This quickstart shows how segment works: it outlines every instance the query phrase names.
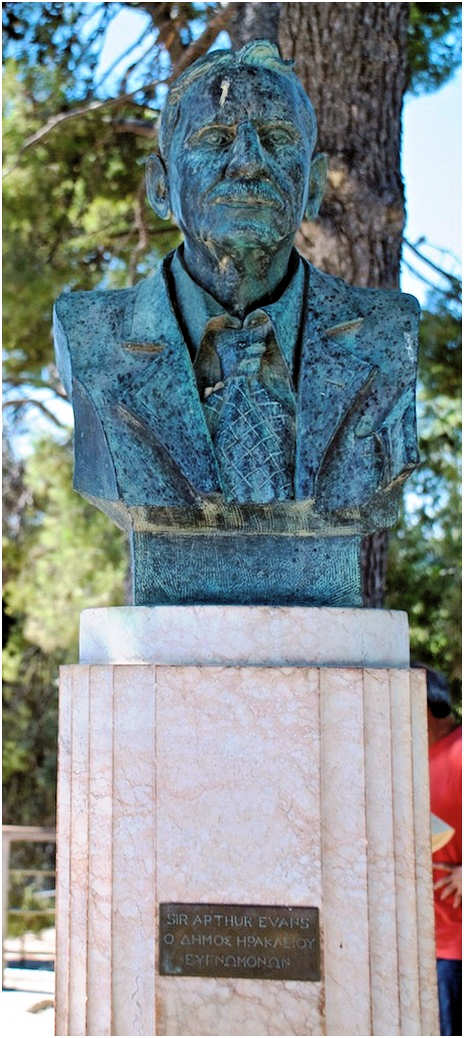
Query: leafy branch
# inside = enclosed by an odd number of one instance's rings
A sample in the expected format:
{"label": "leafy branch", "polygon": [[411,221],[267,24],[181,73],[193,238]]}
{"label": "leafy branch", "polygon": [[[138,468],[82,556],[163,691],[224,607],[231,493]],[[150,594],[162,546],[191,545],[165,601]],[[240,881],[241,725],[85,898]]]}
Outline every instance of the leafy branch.
{"label": "leafy branch", "polygon": [[[227,8],[219,11],[206,26],[198,38],[189,45],[166,79],[154,78],[132,90],[104,100],[95,100],[71,110],[61,111],[53,116],[24,142],[18,153],[16,162],[5,170],[3,176],[7,177],[17,168],[23,155],[64,123],[112,108],[118,108],[142,93],[152,91],[159,85],[168,85],[184,71],[188,66],[209,49],[217,36],[227,25],[232,16],[234,4],[230,4]],[[175,30],[173,27],[170,34],[163,34],[163,44],[168,49],[174,38]],[[160,43],[161,31],[157,43]],[[149,108],[149,104],[141,106]]]}
{"label": "leafy branch", "polygon": [[421,238],[415,245],[403,236],[403,242],[419,260],[435,271],[449,283],[449,288],[440,287],[419,271],[407,260],[403,256],[403,262],[406,268],[430,288],[436,291],[437,289],[446,297],[455,301],[459,301],[461,297],[461,286],[460,279],[449,271],[440,266],[419,249],[418,246],[426,243],[424,238]]}

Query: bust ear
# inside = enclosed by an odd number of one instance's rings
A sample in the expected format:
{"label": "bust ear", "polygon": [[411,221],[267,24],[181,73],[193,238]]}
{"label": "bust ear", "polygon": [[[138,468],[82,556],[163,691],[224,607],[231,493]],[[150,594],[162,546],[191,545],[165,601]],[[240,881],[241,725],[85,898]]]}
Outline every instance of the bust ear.
{"label": "bust ear", "polygon": [[308,198],[305,211],[305,217],[310,220],[315,219],[318,213],[323,196],[326,184],[328,168],[328,156],[322,153],[315,156],[311,164],[309,189]]}
{"label": "bust ear", "polygon": [[149,156],[146,164],[146,173],[145,171],[147,197],[150,205],[157,215],[162,219],[168,219],[170,215],[168,177],[166,168],[163,161],[159,155],[154,154]]}

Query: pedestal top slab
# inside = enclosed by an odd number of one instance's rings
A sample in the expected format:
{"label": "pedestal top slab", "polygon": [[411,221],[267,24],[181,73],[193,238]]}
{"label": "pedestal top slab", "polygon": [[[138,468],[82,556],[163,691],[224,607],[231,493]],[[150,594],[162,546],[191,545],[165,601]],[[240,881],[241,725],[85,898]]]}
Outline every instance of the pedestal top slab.
{"label": "pedestal top slab", "polygon": [[409,636],[407,613],[398,611],[340,608],[199,605],[191,606],[120,607],[83,610],[80,623],[80,662],[88,664],[128,664],[139,663],[173,665],[236,665],[299,666],[409,667]]}

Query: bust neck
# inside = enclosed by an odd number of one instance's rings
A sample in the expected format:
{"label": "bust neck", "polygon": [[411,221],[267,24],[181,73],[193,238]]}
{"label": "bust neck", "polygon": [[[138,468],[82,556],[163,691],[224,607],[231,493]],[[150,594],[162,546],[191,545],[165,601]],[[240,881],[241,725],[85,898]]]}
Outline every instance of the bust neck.
{"label": "bust neck", "polygon": [[186,237],[184,243],[184,263],[191,277],[215,299],[228,312],[240,318],[253,309],[263,300],[272,297],[286,277],[293,247],[293,240],[278,243],[279,247],[272,251],[267,247],[250,247],[236,248],[232,251],[200,242],[190,240]]}

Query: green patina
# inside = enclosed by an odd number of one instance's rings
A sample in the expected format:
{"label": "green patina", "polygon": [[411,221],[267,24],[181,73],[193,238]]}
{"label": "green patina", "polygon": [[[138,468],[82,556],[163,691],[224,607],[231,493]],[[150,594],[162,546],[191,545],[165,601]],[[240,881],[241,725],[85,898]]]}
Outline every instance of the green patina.
{"label": "green patina", "polygon": [[294,73],[272,45],[260,40],[237,52],[215,51],[189,68],[172,86],[162,118],[159,155],[150,157],[147,168],[147,197],[159,216],[173,215],[185,238],[182,247],[166,257],[152,276],[125,290],[68,293],[60,297],[55,307],[55,339],[59,371],[75,408],[75,488],[130,533],[135,604],[194,603],[361,605],[360,547],[362,535],[391,526],[396,521],[402,484],[417,462],[415,394],[419,308],[415,299],[397,292],[353,287],[314,268],[295,252],[294,237],[302,219],[316,217],[326,180],[326,156],[313,154],[317,131],[314,111]]}

